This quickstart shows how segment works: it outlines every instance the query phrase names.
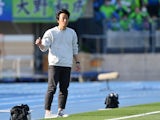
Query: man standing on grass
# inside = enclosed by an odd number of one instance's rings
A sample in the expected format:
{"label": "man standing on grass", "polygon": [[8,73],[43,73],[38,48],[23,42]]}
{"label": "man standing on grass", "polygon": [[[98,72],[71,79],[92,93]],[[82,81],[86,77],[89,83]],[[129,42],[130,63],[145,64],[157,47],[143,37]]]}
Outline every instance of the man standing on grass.
{"label": "man standing on grass", "polygon": [[45,118],[52,118],[56,117],[51,113],[51,106],[54,95],[56,91],[57,85],[59,82],[59,87],[58,106],[58,111],[57,116],[61,117],[65,117],[64,111],[66,104],[68,94],[68,90],[70,79],[71,69],[73,62],[73,57],[76,62],[76,70],[79,71],[80,69],[80,63],[78,57],[78,46],[77,41],[78,43],[76,32],[72,29],[68,27],[67,27],[70,14],[67,9],[63,9],[59,11],[58,11],[56,15],[57,23],[58,21],[58,26],[56,26],[50,29],[45,32],[42,39],[38,38],[35,43],[40,49],[40,50],[44,52],[48,50],[49,50],[48,57],[49,66],[48,71],[48,89],[46,94],[45,103]]}

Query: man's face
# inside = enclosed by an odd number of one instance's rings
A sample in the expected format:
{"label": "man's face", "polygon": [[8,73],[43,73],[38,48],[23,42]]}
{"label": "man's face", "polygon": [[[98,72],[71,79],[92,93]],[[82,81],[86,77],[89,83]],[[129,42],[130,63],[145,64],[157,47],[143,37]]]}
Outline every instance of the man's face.
{"label": "man's face", "polygon": [[58,24],[59,22],[59,26],[64,27],[66,27],[68,24],[68,19],[69,19],[67,15],[64,13],[62,13],[59,15]]}

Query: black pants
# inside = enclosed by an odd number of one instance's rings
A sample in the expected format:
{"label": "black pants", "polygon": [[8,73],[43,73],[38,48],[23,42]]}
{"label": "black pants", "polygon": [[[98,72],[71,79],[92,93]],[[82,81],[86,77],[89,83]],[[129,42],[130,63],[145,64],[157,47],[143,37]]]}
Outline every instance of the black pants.
{"label": "black pants", "polygon": [[65,108],[65,107],[67,99],[68,94],[68,90],[70,79],[71,67],[67,67],[53,66],[49,66],[48,71],[48,88],[45,99],[45,110],[51,110],[51,106],[55,92],[56,92],[57,85],[59,82],[59,89],[58,104],[58,108],[66,109]]}

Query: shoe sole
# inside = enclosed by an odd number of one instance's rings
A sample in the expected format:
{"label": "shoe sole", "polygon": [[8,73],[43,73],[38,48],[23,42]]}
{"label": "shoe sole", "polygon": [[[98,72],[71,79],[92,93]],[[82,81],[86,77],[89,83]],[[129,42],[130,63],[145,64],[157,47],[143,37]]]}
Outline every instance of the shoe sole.
{"label": "shoe sole", "polygon": [[62,116],[58,116],[57,114],[57,117],[68,117],[70,115],[65,114]]}
{"label": "shoe sole", "polygon": [[55,114],[53,114],[53,115],[49,117],[45,117],[44,119],[55,118],[59,117]]}

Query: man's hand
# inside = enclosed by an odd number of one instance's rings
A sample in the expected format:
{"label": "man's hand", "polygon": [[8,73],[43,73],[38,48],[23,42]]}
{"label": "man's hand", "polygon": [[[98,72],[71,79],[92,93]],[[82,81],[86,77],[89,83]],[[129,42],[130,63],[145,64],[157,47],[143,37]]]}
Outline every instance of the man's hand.
{"label": "man's hand", "polygon": [[75,70],[78,72],[80,72],[81,68],[80,67],[80,63],[76,64],[75,68],[76,66]]}
{"label": "man's hand", "polygon": [[40,36],[37,40],[36,38],[35,44],[38,46],[40,46],[42,42],[41,43],[41,39]]}

